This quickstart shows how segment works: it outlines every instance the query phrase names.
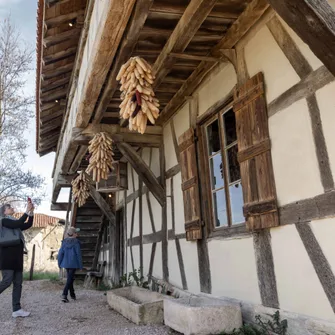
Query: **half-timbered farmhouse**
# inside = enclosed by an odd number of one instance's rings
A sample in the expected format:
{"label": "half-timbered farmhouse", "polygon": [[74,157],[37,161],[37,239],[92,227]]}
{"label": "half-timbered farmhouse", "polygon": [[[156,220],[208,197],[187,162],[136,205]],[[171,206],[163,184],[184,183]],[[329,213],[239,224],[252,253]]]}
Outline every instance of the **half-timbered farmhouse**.
{"label": "half-timbered farmhouse", "polygon": [[[123,274],[139,268],[149,281],[194,293],[241,300],[246,316],[278,307],[289,318],[303,320],[306,334],[320,334],[335,321],[335,85],[335,0],[39,0],[38,18],[36,102],[37,128],[36,150],[41,156],[55,151],[52,210],[69,210],[69,223],[81,228],[85,268],[96,267],[99,260],[106,260],[105,281],[117,284]],[[119,117],[121,99],[117,75],[122,65],[136,55],[151,63],[155,77],[153,88],[160,103],[160,114],[155,124],[148,123],[144,134],[129,130],[128,121]],[[58,203],[57,198],[62,187],[70,187],[78,172],[86,169],[89,140],[98,132],[108,133],[112,140],[116,168],[109,180],[90,184],[90,196],[81,208],[70,198],[68,203]]]}

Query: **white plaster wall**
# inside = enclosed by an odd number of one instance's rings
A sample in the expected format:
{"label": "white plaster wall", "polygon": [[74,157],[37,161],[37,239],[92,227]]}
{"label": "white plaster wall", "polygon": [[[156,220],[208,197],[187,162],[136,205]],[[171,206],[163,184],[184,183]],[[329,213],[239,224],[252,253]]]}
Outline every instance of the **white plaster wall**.
{"label": "white plaster wall", "polygon": [[316,57],[307,44],[305,44],[295,32],[288,26],[284,20],[283,20],[278,16],[277,16],[283,25],[298,47],[313,69],[315,70],[324,64]]}
{"label": "white plaster wall", "polygon": [[134,270],[132,268],[131,258],[130,247],[127,247],[127,268],[126,272],[128,273]]}
{"label": "white plaster wall", "polygon": [[330,218],[312,221],[310,225],[315,236],[319,244],[332,269],[333,273],[335,273],[335,245],[334,241],[335,231],[335,218],[334,217]]}
{"label": "white plaster wall", "polygon": [[212,279],[212,294],[218,296],[225,296],[243,300],[258,304],[261,304],[261,300],[259,291],[256,264],[253,243],[253,239],[249,236],[248,238],[224,240],[215,240],[209,241],[208,246]]}
{"label": "white plaster wall", "polygon": [[153,270],[153,276],[157,278],[163,278],[162,267],[162,251],[161,242],[160,242],[156,244],[156,249],[154,261]]}
{"label": "white plaster wall", "polygon": [[169,276],[169,282],[173,285],[177,287],[182,288],[182,283],[177,252],[175,241],[169,241],[168,246],[168,256]]}
{"label": "white plaster wall", "polygon": [[280,206],[294,201],[312,197],[322,193],[323,192],[312,133],[311,124],[307,104],[305,100],[300,100],[286,109],[276,114],[269,119],[269,128],[272,147],[271,151],[278,201]]}
{"label": "white plaster wall", "polygon": [[186,103],[178,112],[173,118],[173,121],[175,129],[176,136],[178,142],[178,138],[186,131],[190,128],[190,124],[189,109],[190,108],[189,103]]}
{"label": "white plaster wall", "polygon": [[151,169],[156,177],[159,177],[160,175],[160,160],[159,149],[157,148],[153,148],[152,159],[152,164]]}
{"label": "white plaster wall", "polygon": [[[134,222],[133,237],[139,236],[139,201],[137,198],[136,201],[134,218]],[[128,220],[130,226],[131,228],[131,216],[129,217],[130,221]]]}
{"label": "white plaster wall", "polygon": [[143,225],[143,234],[151,234],[152,232],[152,230],[148,206],[146,195],[143,195],[142,200],[142,207],[143,221],[142,219]]}
{"label": "white plaster wall", "polygon": [[[198,261],[197,242],[188,242],[185,240],[180,240],[181,251],[182,251],[184,263],[186,277],[188,286],[188,290],[194,293],[200,293],[199,269],[198,265]],[[177,271],[178,263],[174,264],[175,269],[172,271]],[[169,245],[171,242],[169,240]]]}
{"label": "white plaster wall", "polygon": [[178,163],[174,146],[170,123],[169,125],[169,123],[163,128],[164,144],[165,158],[166,162],[165,165],[166,165],[165,169],[168,170],[173,167]]}
{"label": "white plaster wall", "polygon": [[162,226],[162,210],[160,205],[154,196],[150,193],[150,201],[151,203],[154,220],[156,231],[160,231]]}
{"label": "white plaster wall", "polygon": [[[167,224],[168,230],[172,229],[172,198],[170,197],[171,195],[171,179],[167,179],[169,180],[166,180],[166,193],[168,197],[167,198]],[[176,212],[175,215],[176,217]]]}
{"label": "white plaster wall", "polygon": [[[140,263],[139,250],[139,246],[133,246],[132,248],[133,252],[134,266],[135,269],[139,269],[140,267]],[[129,252],[130,262],[131,260],[131,255]]]}
{"label": "white plaster wall", "polygon": [[173,177],[174,189],[174,193],[175,213],[175,230],[176,234],[184,233],[185,231],[184,224],[185,226],[184,214],[183,195],[181,187],[181,173],[179,173]]}
{"label": "white plaster wall", "polygon": [[142,155],[142,157],[146,164],[149,166],[150,162],[150,148],[143,148]]}
{"label": "white plaster wall", "polygon": [[152,245],[150,244],[144,244],[143,247],[143,273],[144,277],[147,277],[149,270],[151,254]]}
{"label": "white plaster wall", "polygon": [[127,239],[131,238],[130,237],[131,231],[131,225],[132,213],[133,203],[131,202],[126,205],[127,206],[126,211],[127,209]]}
{"label": "white plaster wall", "polygon": [[127,167],[128,183],[128,191],[129,195],[133,193],[134,191],[134,187],[132,175],[132,168],[130,164],[128,162]]}
{"label": "white plaster wall", "polygon": [[332,171],[333,177],[335,177],[335,133],[334,129],[335,121],[335,112],[334,114],[335,106],[335,82],[329,84],[318,91],[317,91],[316,95],[320,111],[322,124],[330,162],[331,167]]}
{"label": "white plaster wall", "polygon": [[215,103],[224,97],[228,95],[237,82],[236,74],[234,68],[231,64],[224,63],[218,67],[216,71],[209,75],[206,81],[202,85],[198,91],[199,95],[199,109],[198,113],[201,115],[210,107]]}
{"label": "white plaster wall", "polygon": [[295,312],[301,314],[317,317],[328,320],[335,321],[335,317],[329,302],[325,294],[312,264],[294,224],[288,226],[277,228],[271,230],[273,254],[279,299],[280,308],[286,310]]}
{"label": "white plaster wall", "polygon": [[250,76],[251,77],[262,71],[264,74],[266,86],[266,96],[268,103],[269,103],[295,84],[300,81],[300,79],[274,39],[268,28],[265,25],[245,47],[245,56],[247,68]]}

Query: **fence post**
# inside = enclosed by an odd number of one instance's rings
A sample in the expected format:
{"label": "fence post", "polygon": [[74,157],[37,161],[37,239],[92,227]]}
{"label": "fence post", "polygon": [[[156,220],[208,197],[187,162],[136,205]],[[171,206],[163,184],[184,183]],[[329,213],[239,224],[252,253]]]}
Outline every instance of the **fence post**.
{"label": "fence post", "polygon": [[33,279],[34,264],[35,258],[35,244],[33,245],[32,258],[31,262],[30,273],[29,280],[32,281]]}

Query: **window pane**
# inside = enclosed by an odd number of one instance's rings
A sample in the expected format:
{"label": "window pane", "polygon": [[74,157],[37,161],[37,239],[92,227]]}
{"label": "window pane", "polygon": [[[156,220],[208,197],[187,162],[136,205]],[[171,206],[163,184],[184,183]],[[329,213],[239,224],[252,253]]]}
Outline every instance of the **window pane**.
{"label": "window pane", "polygon": [[210,167],[211,179],[212,189],[216,189],[220,188],[224,186],[223,169],[222,158],[220,153],[210,159]]}
{"label": "window pane", "polygon": [[216,120],[207,127],[208,144],[208,148],[209,154],[210,156],[219,151],[220,151],[220,142],[219,129],[219,125],[218,120]]}
{"label": "window pane", "polygon": [[225,144],[228,145],[236,141],[237,140],[236,129],[235,113],[234,113],[233,109],[231,109],[223,115],[224,124],[225,130]]}
{"label": "window pane", "polygon": [[228,167],[229,179],[229,183],[232,183],[241,179],[240,172],[240,167],[237,156],[238,150],[237,144],[227,150]]}
{"label": "window pane", "polygon": [[240,183],[239,183],[229,187],[230,199],[231,204],[232,220],[232,224],[236,224],[245,222],[245,219],[243,215],[243,198],[242,187]]}
{"label": "window pane", "polygon": [[217,227],[224,226],[228,226],[226,202],[225,190],[223,189],[219,191],[214,193],[213,194],[213,202],[215,218],[215,226]]}

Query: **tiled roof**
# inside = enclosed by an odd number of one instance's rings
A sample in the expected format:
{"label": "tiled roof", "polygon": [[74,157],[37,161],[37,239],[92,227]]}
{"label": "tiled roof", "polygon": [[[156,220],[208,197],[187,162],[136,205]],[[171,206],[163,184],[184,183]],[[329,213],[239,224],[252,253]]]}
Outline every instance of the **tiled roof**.
{"label": "tiled roof", "polygon": [[[48,226],[48,225],[52,225],[52,226],[58,223],[59,220],[61,220],[60,218],[49,216],[44,214],[36,213],[34,215],[34,219],[33,228],[44,228]],[[22,216],[24,214],[22,213],[16,213],[15,212],[14,217],[18,218]]]}

